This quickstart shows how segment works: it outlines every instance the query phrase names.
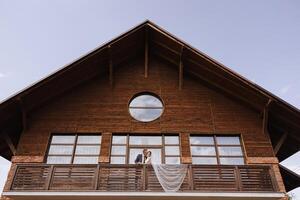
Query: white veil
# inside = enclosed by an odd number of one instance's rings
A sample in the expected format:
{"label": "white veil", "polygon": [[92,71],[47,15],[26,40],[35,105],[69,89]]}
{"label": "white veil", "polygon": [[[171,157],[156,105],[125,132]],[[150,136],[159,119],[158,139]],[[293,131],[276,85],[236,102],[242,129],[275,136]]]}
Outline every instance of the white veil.
{"label": "white veil", "polygon": [[183,164],[152,164],[153,168],[158,179],[161,185],[165,192],[177,192],[180,188],[186,176],[187,172],[187,165]]}

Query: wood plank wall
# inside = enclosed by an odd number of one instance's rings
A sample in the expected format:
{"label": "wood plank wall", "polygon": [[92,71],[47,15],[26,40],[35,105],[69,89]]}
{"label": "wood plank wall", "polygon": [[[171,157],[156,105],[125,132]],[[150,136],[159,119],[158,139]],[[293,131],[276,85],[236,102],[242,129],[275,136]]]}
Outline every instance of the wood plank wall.
{"label": "wood plank wall", "polygon": [[[180,133],[181,137],[183,162],[191,163],[189,146],[188,133],[195,133],[203,134],[212,133],[220,134],[225,133],[242,135],[247,157],[273,157],[274,153],[268,136],[262,133],[262,116],[242,104],[227,97],[203,85],[194,78],[184,74],[182,91],[178,87],[178,68],[174,68],[158,58],[150,58],[148,77],[144,77],[144,61],[141,59],[119,67],[114,67],[114,85],[112,89],[107,75],[95,79],[61,96],[29,115],[27,130],[22,134],[18,145],[16,162],[26,156],[35,156],[35,161],[39,156],[42,163],[46,152],[49,138],[51,133],[92,133],[96,132],[105,133],[102,141],[109,142],[112,133],[116,132],[121,133]],[[160,119],[149,123],[141,123],[134,120],[130,117],[127,107],[132,95],[145,91],[153,92],[161,97],[166,108]],[[102,145],[100,162],[109,162],[109,145]],[[24,161],[30,161],[30,157]]]}

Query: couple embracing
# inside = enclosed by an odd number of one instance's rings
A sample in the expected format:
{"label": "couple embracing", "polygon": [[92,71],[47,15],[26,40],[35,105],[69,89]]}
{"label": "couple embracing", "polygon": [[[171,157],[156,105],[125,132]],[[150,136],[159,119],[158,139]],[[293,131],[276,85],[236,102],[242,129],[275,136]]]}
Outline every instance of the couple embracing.
{"label": "couple embracing", "polygon": [[138,154],[135,160],[135,164],[151,164],[151,156],[152,152],[145,148],[144,150],[143,148],[143,154]]}

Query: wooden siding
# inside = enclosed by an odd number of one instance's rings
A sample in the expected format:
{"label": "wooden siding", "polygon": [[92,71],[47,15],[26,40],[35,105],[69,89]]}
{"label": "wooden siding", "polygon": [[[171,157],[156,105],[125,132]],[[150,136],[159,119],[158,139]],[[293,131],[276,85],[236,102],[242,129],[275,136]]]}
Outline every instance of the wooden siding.
{"label": "wooden siding", "polygon": [[[44,156],[46,152],[49,138],[51,133],[72,133],[77,132],[84,133],[97,132],[102,133],[106,132],[165,133],[226,133],[241,134],[244,142],[246,152],[246,156],[255,157],[270,157],[274,156],[271,144],[268,135],[263,134],[262,129],[262,119],[260,114],[255,112],[249,108],[204,85],[199,81],[188,75],[184,74],[184,85],[181,91],[178,87],[178,69],[171,66],[159,59],[154,58],[150,59],[148,77],[144,78],[144,64],[142,59],[138,60],[117,68],[114,73],[114,85],[112,89],[107,76],[98,77],[76,88],[48,103],[28,116],[28,127],[25,132],[21,135],[17,151],[17,156],[23,156],[27,155],[36,156]],[[127,106],[129,101],[133,95],[142,91],[148,91],[156,93],[162,98],[165,108],[164,112],[160,119],[147,123],[138,122],[131,118],[128,112]],[[182,151],[184,157],[189,155],[188,146],[183,146]],[[182,142],[183,145],[188,143]]]}

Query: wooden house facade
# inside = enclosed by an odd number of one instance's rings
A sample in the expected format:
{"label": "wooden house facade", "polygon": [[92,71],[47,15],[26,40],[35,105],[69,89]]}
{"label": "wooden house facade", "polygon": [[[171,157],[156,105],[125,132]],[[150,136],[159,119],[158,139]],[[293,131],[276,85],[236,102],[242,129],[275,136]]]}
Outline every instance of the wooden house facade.
{"label": "wooden house facade", "polygon": [[[4,197],[14,199],[151,199],[159,197],[163,199],[179,199],[183,198],[196,199],[285,199],[285,191],[299,186],[299,176],[280,166],[279,162],[298,151],[300,146],[300,114],[299,110],[244,78],[150,22],[146,21],[115,39],[96,49],[53,74],[7,100],[0,105],[0,155],[11,160],[12,164],[3,193]],[[178,191],[172,193],[164,192],[151,164],[142,163],[136,164],[135,159],[145,149],[150,150],[152,154],[152,162],[159,164],[179,164],[187,166],[187,173]]]}

